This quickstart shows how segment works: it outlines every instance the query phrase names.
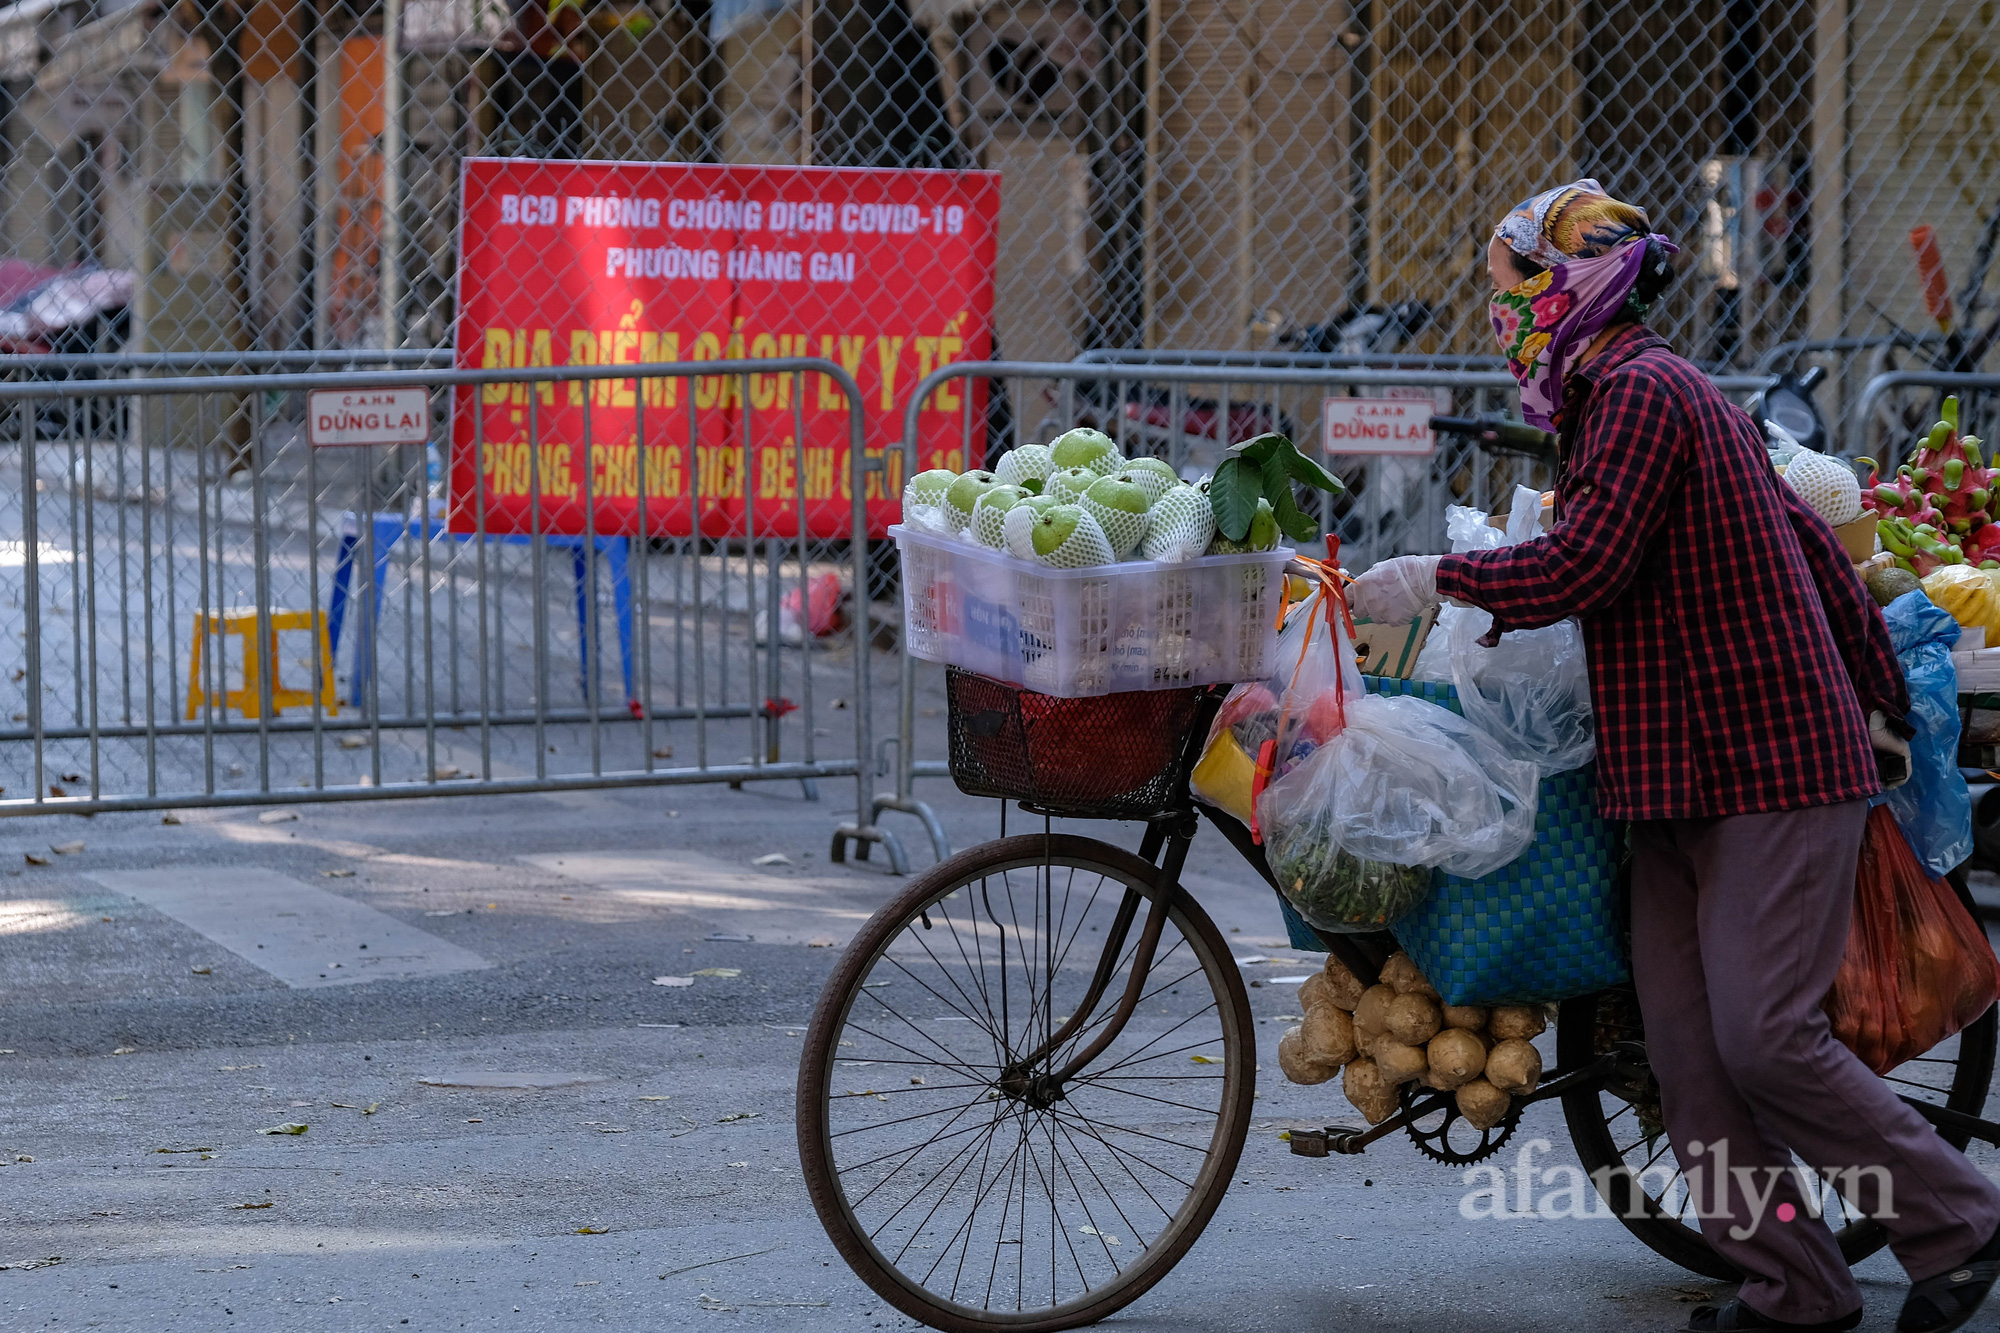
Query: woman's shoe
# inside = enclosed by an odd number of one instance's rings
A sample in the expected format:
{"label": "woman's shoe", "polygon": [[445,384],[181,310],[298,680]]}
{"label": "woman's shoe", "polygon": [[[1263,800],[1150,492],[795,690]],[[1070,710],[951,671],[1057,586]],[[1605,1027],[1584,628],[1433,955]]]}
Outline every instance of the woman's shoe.
{"label": "woman's shoe", "polygon": [[1728,1333],[1732,1330],[1785,1330],[1794,1333],[1847,1333],[1858,1326],[1863,1315],[1860,1308],[1833,1320],[1810,1323],[1785,1322],[1770,1318],[1743,1303],[1740,1299],[1733,1298],[1718,1306],[1704,1305],[1693,1310],[1687,1329],[1692,1333]]}
{"label": "woman's shoe", "polygon": [[1896,1325],[1898,1333],[1941,1333],[1962,1327],[1983,1303],[2000,1274],[2000,1230],[1965,1263],[1946,1272],[1913,1284],[1903,1306]]}

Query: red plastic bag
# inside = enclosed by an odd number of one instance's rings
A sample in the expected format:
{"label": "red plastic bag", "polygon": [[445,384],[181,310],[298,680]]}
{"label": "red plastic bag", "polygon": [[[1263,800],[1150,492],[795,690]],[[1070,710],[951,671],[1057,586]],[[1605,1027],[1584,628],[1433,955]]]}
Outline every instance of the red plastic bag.
{"label": "red plastic bag", "polygon": [[1855,1052],[1878,1076],[1928,1051],[1978,1018],[2000,997],[2000,967],[1982,929],[1970,916],[1949,884],[1931,876],[1912,851],[1888,808],[1880,805],[1869,812],[1858,865],[1852,924],[1839,972],[1823,1004],[1836,1038]]}

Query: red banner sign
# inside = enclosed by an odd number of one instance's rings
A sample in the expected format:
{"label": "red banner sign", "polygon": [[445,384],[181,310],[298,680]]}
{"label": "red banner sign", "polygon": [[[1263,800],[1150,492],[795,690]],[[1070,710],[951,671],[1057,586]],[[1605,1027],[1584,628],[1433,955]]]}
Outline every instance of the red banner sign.
{"label": "red banner sign", "polygon": [[[870,534],[879,535],[899,517],[903,418],[914,385],[940,365],[990,356],[999,178],[995,173],[474,159],[465,164],[456,360],[462,369],[821,357],[841,365],[861,386],[867,450],[885,452],[889,467],[866,478]],[[647,528],[663,536],[744,532],[746,491],[757,535],[796,536],[802,500],[809,536],[842,536],[852,531],[848,402],[827,374],[781,374],[530,382],[460,388],[454,403],[450,529],[474,532],[482,486],[487,532],[583,533],[587,510],[597,534],[637,533],[642,457]],[[951,383],[935,392],[919,413],[921,467],[962,468],[966,395],[971,394],[973,452],[983,449],[984,385]]]}

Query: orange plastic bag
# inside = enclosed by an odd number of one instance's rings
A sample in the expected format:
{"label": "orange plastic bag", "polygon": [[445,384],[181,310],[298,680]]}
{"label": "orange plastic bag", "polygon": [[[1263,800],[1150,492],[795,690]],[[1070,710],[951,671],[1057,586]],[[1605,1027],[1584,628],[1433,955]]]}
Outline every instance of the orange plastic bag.
{"label": "orange plastic bag", "polygon": [[1878,1076],[1928,1051],[1979,1017],[2000,995],[2000,967],[1981,927],[1972,919],[1949,884],[1932,877],[1916,857],[1887,807],[1879,806],[1869,812],[1858,864],[1852,923],[1840,970],[1823,1004],[1836,1038],[1851,1048]]}

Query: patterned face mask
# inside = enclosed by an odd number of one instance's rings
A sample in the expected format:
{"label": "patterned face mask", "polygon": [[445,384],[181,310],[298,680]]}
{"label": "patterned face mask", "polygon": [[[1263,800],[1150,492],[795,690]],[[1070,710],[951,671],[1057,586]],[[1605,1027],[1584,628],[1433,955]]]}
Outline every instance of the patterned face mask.
{"label": "patterned face mask", "polygon": [[1566,362],[1617,317],[1637,282],[1649,239],[1674,254],[1678,248],[1665,238],[1648,232],[1645,211],[1609,198],[1595,180],[1582,180],[1538,195],[1513,209],[1494,234],[1516,252],[1546,266],[1546,271],[1495,295],[1489,307],[1499,345],[1521,387],[1523,413],[1526,421],[1548,431],[1557,429]]}

